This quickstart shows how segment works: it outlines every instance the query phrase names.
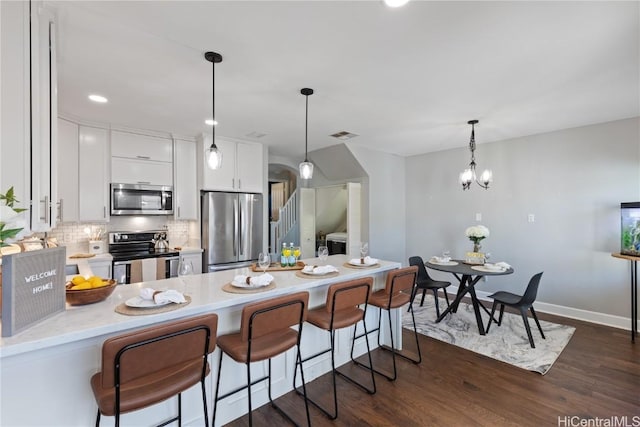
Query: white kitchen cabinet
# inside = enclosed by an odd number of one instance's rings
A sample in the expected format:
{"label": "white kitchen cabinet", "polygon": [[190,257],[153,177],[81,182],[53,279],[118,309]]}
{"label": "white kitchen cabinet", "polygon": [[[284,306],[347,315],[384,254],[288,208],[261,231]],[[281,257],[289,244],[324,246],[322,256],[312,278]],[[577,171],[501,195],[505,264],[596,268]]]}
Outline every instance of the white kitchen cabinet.
{"label": "white kitchen cabinet", "polygon": [[172,186],[173,178],[172,163],[133,159],[116,157],[111,157],[111,167],[112,181],[115,183],[133,184],[160,185]]}
{"label": "white kitchen cabinet", "polygon": [[200,250],[199,252],[187,251],[185,252],[181,251],[180,254],[181,261],[186,262],[192,262],[194,274],[199,274],[203,273],[202,266],[202,253]]}
{"label": "white kitchen cabinet", "polygon": [[113,130],[111,134],[111,155],[115,157],[121,157],[142,160],[147,160],[172,163],[173,159],[172,139],[144,135],[133,133]]}
{"label": "white kitchen cabinet", "polygon": [[263,148],[261,144],[255,144],[237,143],[237,150],[236,158],[237,168],[237,177],[238,181],[237,186],[238,191],[247,192],[256,192],[261,193],[263,190]]}
{"label": "white kitchen cabinet", "polygon": [[198,170],[199,188],[206,190],[263,193],[264,158],[262,144],[257,144],[231,140],[226,138],[216,138],[216,145],[223,155],[222,166],[219,170],[213,170],[208,167],[205,154],[211,143],[212,135],[201,135],[198,139]]}
{"label": "white kitchen cabinet", "polygon": [[196,220],[198,217],[198,200],[197,177],[195,165],[196,163],[196,146],[195,142],[186,140],[174,139],[174,193],[173,197],[174,207],[174,216],[176,220]]}
{"label": "white kitchen cabinet", "polygon": [[58,118],[58,149],[57,153],[58,171],[58,222],[77,222],[79,219],[79,175],[78,171],[79,161],[79,125],[73,122]]}
{"label": "white kitchen cabinet", "polygon": [[32,7],[31,12],[31,50],[30,85],[31,103],[31,139],[30,143],[31,155],[31,228],[35,231],[48,231],[56,225],[57,213],[57,150],[57,108],[56,43],[55,36],[56,32],[53,15],[46,7]]}
{"label": "white kitchen cabinet", "polygon": [[79,147],[78,178],[79,194],[79,221],[89,221],[108,222],[110,217],[109,202],[108,144],[108,130],[87,126],[79,126]]}
{"label": "white kitchen cabinet", "polygon": [[111,171],[112,181],[117,183],[173,186],[173,143],[171,139],[144,135],[135,133],[113,130],[111,134]]}

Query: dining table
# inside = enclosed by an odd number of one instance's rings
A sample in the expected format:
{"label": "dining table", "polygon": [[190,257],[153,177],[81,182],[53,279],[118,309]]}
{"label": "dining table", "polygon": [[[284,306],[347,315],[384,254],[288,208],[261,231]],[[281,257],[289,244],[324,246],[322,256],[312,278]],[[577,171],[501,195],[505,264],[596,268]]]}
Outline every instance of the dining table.
{"label": "dining table", "polygon": [[479,334],[485,336],[485,330],[480,309],[482,308],[491,317],[490,311],[478,300],[476,293],[475,288],[484,276],[498,276],[512,274],[515,270],[511,267],[504,269],[499,269],[491,268],[482,264],[471,264],[467,263],[463,260],[452,260],[443,262],[439,262],[432,260],[425,262],[425,266],[431,269],[453,274],[459,282],[458,290],[454,301],[441,314],[435,322],[438,323],[444,319],[449,313],[455,313],[463,297],[469,293],[476,318]]}

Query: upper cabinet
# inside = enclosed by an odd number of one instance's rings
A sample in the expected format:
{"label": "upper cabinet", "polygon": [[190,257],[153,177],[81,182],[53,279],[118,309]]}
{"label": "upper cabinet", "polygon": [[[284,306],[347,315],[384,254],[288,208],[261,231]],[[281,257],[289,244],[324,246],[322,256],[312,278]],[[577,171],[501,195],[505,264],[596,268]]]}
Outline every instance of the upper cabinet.
{"label": "upper cabinet", "polygon": [[58,150],[57,154],[58,172],[58,221],[63,222],[75,222],[79,220],[79,125],[70,121],[62,119],[58,119]]}
{"label": "upper cabinet", "polygon": [[31,105],[30,109],[31,125],[31,141],[30,145],[31,155],[31,228],[35,231],[48,231],[56,225],[57,211],[57,155],[57,119],[56,32],[53,14],[44,7],[32,7],[30,31],[31,31],[30,66],[29,72]]}
{"label": "upper cabinet", "polygon": [[216,138],[216,145],[223,155],[222,168],[215,170],[210,169],[207,164],[205,153],[211,144],[212,135],[201,135],[198,139],[198,163],[198,188],[205,190],[262,193],[264,184],[264,164],[263,146],[259,144],[231,140],[226,138]]}
{"label": "upper cabinet", "polygon": [[109,142],[107,129],[81,125],[67,119],[58,119],[58,197],[58,222],[90,221],[95,222],[107,222],[110,218],[108,209],[109,205],[109,195],[108,152]]}
{"label": "upper cabinet", "polygon": [[144,135],[133,133],[113,130],[111,136],[112,140],[111,145],[111,155],[117,157],[164,162],[172,162],[173,158],[172,139]]}
{"label": "upper cabinet", "polygon": [[194,220],[198,219],[198,195],[196,171],[196,144],[192,141],[178,139],[174,139],[174,175],[175,179],[174,188],[174,216],[176,220]]}
{"label": "upper cabinet", "polygon": [[116,183],[157,185],[173,186],[173,143],[171,139],[113,130],[111,134],[111,154],[112,158],[111,165],[112,181]]}
{"label": "upper cabinet", "polygon": [[78,182],[79,188],[79,221],[108,222],[110,217],[109,202],[109,175],[108,171],[109,133],[107,129],[80,125],[79,130],[79,164],[78,168],[79,176]]}

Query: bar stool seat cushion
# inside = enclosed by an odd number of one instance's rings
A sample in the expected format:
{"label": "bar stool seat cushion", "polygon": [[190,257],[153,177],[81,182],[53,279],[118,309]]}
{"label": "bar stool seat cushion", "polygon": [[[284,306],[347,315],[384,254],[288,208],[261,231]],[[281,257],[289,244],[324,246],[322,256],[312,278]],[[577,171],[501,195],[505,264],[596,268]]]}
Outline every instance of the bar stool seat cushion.
{"label": "bar stool seat cushion", "polygon": [[[354,307],[337,311],[334,314],[333,329],[341,329],[355,324],[363,319],[364,315],[364,310]],[[327,311],[324,306],[320,308],[314,309],[309,311],[307,317],[307,321],[319,328],[326,330],[331,330],[331,319],[332,313]]]}
{"label": "bar stool seat cushion", "polygon": [[390,300],[389,295],[386,289],[382,289],[371,294],[368,302],[369,304],[386,310],[393,309],[403,306],[409,303],[411,299],[411,295],[407,293],[396,293]]}
{"label": "bar stool seat cushion", "polygon": [[[121,412],[127,412],[132,410],[146,407],[169,398],[190,388],[195,383],[199,383],[202,373],[202,361],[195,361],[165,369],[129,382],[121,387]],[[115,415],[115,387],[102,388],[102,373],[97,373],[91,377],[91,385],[98,405],[103,415],[110,416]],[[207,365],[206,376],[210,371]]]}
{"label": "bar stool seat cushion", "polygon": [[[297,344],[298,334],[295,330],[288,328],[289,329],[263,335],[252,340],[251,351],[251,362],[265,360],[282,353],[293,347]],[[247,363],[248,341],[243,339],[241,333],[235,333],[218,337],[218,346],[229,356],[238,363]]]}

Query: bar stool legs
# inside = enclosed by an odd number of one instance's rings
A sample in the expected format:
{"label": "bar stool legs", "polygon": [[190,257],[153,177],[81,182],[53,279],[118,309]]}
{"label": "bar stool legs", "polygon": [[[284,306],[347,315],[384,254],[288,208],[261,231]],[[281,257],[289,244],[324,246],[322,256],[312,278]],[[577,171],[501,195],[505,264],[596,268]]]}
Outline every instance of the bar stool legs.
{"label": "bar stool legs", "polygon": [[[329,334],[331,347],[298,361],[302,372],[302,364],[329,352],[331,353],[331,364],[333,395],[333,409],[327,409],[307,396],[307,400],[332,420],[338,417],[338,404],[336,380],[336,376],[339,375],[370,394],[374,394],[376,390],[375,380],[373,371],[369,370],[371,377],[371,386],[364,385],[353,378],[337,369],[335,363],[335,340],[336,330],[353,326],[355,334],[357,324],[361,321],[366,330],[365,320],[369,292],[373,282],[373,278],[363,278],[334,284],[328,288],[325,306],[310,310],[307,317],[307,322],[320,329],[326,330]],[[372,366],[371,354],[368,337],[366,341],[369,365]],[[297,368],[294,373],[293,386],[297,393],[301,394],[296,382]],[[353,355],[353,349],[355,341],[352,341],[351,355]],[[364,309],[359,307],[364,304]]]}
{"label": "bar stool legs", "polygon": [[[246,305],[242,310],[241,327],[238,333],[220,336],[218,342],[221,352],[218,367],[213,412],[213,424],[214,426],[219,401],[243,390],[247,389],[249,425],[253,426],[252,413],[253,408],[252,395],[252,386],[268,379],[268,397],[272,406],[289,421],[294,425],[299,425],[279,406],[273,401],[271,373],[272,375],[271,358],[283,353],[296,346],[296,365],[301,364],[300,343],[302,327],[306,315],[309,295],[306,291],[293,294]],[[220,380],[224,353],[238,363],[246,364],[247,384],[220,395]],[[268,364],[268,374],[257,379],[252,379],[251,372],[251,363],[266,360]],[[301,367],[301,373],[307,425],[311,423],[304,378],[304,373]],[[297,330],[291,327],[297,325]]]}
{"label": "bar stool legs", "polygon": [[[397,350],[394,341],[391,314],[391,309],[401,307],[410,302],[411,295],[418,268],[415,266],[405,268],[396,270],[389,272],[384,290],[378,291],[371,295],[369,300],[369,304],[379,307],[378,326],[376,328],[357,336],[354,335],[354,340],[362,337],[369,333],[378,332],[378,345],[381,349],[392,352],[393,370],[393,376],[372,367],[368,367],[352,358],[355,363],[381,375],[391,381],[395,381],[397,377],[396,355],[401,357],[415,364],[420,364],[422,359],[414,313],[412,309],[410,311],[412,318],[415,339],[417,351],[417,355],[412,357]],[[383,309],[387,311],[389,327],[389,334],[391,342],[391,347],[383,345],[380,341],[382,314]]]}

